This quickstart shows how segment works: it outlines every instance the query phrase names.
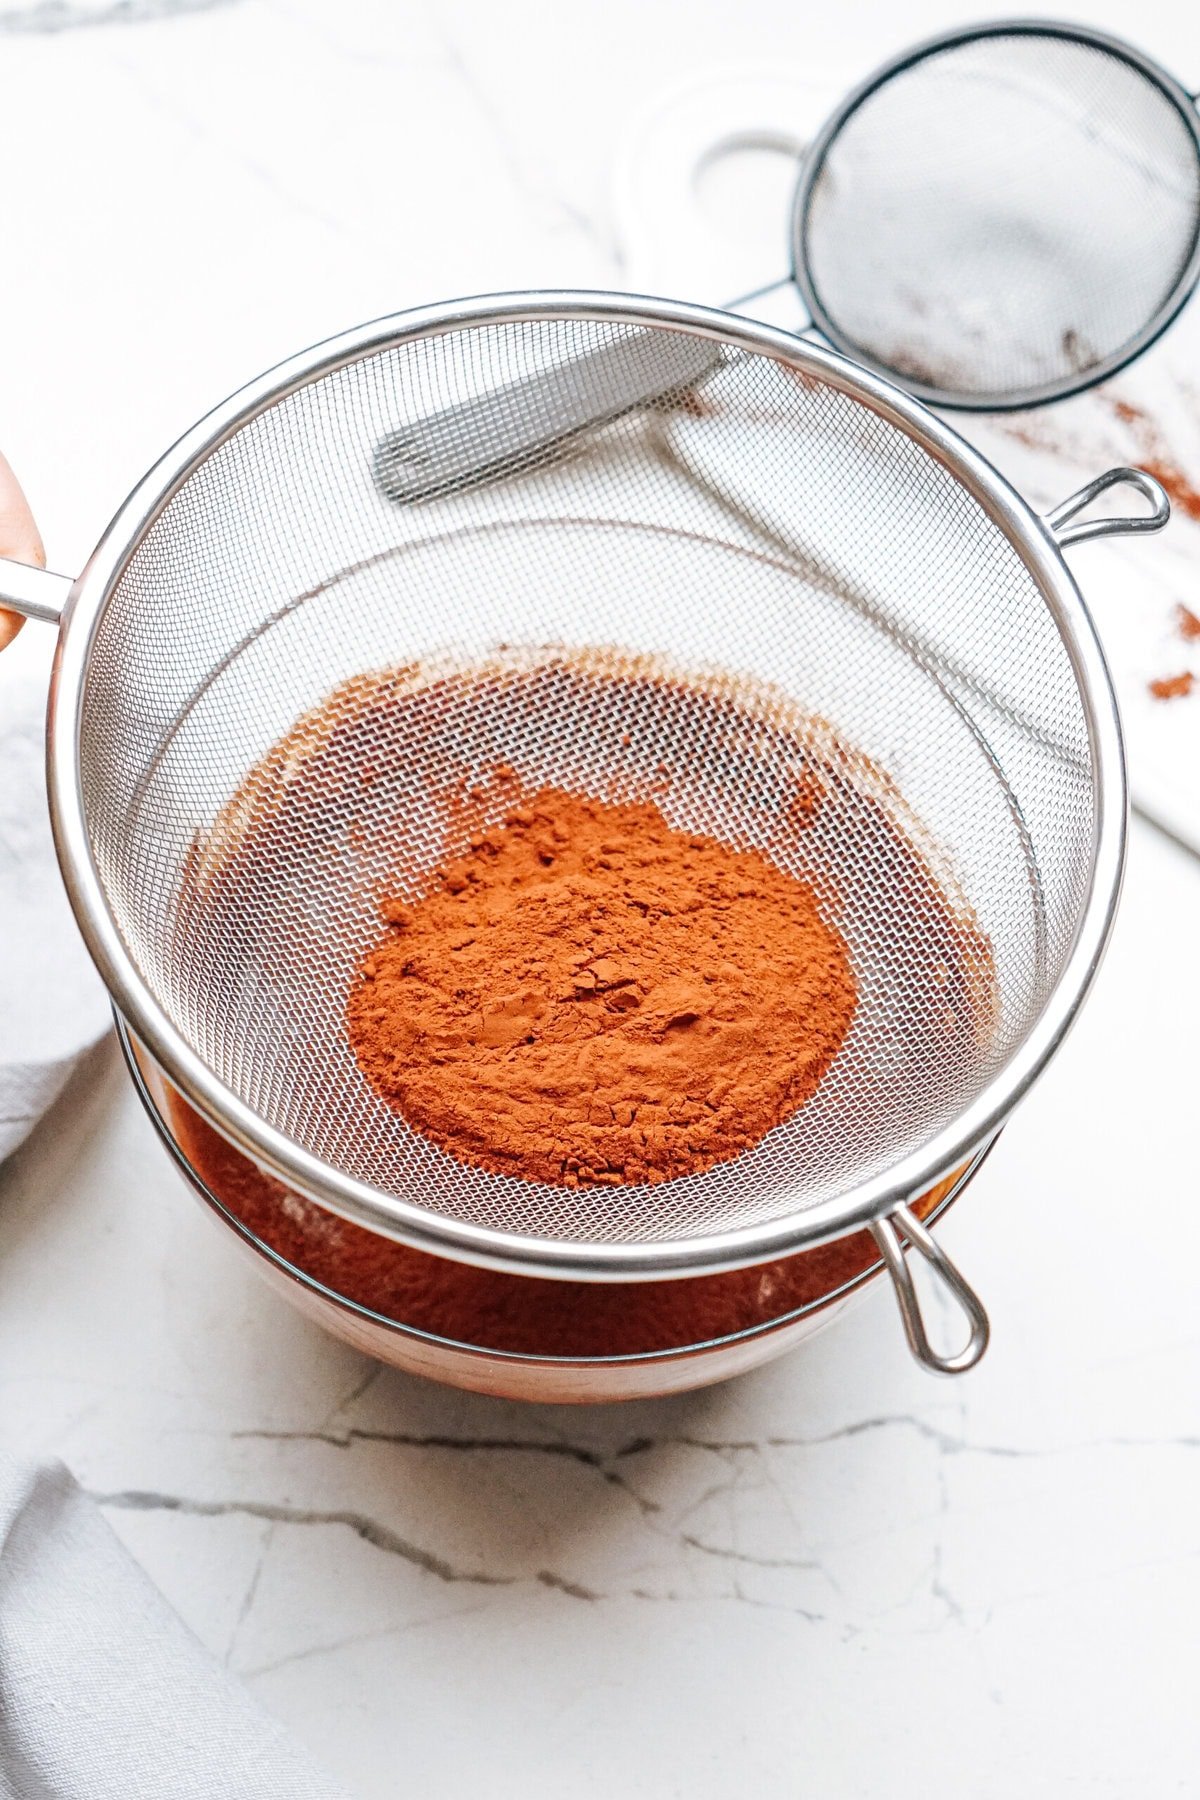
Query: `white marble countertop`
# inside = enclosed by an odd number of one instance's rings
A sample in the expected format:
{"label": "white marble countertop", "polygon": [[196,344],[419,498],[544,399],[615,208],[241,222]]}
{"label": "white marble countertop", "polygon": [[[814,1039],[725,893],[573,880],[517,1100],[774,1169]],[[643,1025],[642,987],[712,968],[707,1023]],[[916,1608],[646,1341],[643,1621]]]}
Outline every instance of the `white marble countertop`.
{"label": "white marble countertop", "polygon": [[[65,1457],[186,1620],[359,1795],[783,1796],[1161,1794],[1197,1792],[1200,1738],[1193,1693],[1200,1597],[1200,1356],[1195,1043],[1200,1007],[1200,864],[1137,823],[1123,914],[1102,980],[1076,1032],[944,1229],[944,1242],[985,1294],[995,1341],[979,1371],[950,1385],[915,1369],[884,1287],[816,1342],[753,1377],[680,1400],[592,1410],[529,1409],[460,1395],[382,1371],[325,1338],[260,1286],[177,1182],[108,1043],[0,1176],[0,1407],[6,1432]],[[3,446],[27,482],[55,567],[75,569],[118,500],[165,443],[224,392],[291,349],[362,317],[457,292],[520,286],[620,284],[605,185],[623,122],[669,79],[726,54],[862,64],[960,13],[928,1],[899,21],[880,0],[809,12],[764,1],[574,0],[573,6],[337,0],[2,0],[6,258],[0,290]],[[1136,35],[1151,49],[1200,79],[1200,29],[1165,0],[1139,7]]]}

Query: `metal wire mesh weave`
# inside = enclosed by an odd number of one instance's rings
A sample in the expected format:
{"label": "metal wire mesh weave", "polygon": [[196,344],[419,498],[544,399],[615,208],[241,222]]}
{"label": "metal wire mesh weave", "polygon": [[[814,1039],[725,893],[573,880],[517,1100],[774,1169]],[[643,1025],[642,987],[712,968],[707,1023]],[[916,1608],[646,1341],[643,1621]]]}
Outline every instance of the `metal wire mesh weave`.
{"label": "metal wire mesh weave", "polygon": [[[1072,946],[1091,878],[1096,787],[1087,716],[1070,655],[1031,568],[945,462],[819,369],[705,338],[695,385],[544,445],[547,382],[660,331],[648,323],[550,313],[410,338],[321,372],[244,423],[185,478],[127,561],[99,617],[81,707],[81,774],[86,825],[109,910],[153,1000],[233,1096],[332,1168],[453,1220],[546,1238],[653,1244],[804,1214],[926,1143],[981,1092],[1039,1019]],[[560,1190],[468,1169],[422,1139],[370,1091],[346,1044],[343,1007],[357,956],[377,937],[380,889],[417,892],[446,852],[446,783],[480,784],[503,761],[527,779],[589,792],[644,791],[653,777],[669,821],[768,847],[804,768],[836,769],[835,797],[778,855],[823,895],[853,954],[861,1004],[850,1036],[817,1098],[752,1150],[707,1174],[646,1188]],[[436,416],[444,447],[461,417],[486,469],[459,443],[439,479],[399,505],[377,486],[376,449]],[[955,1005],[931,913],[913,897],[916,866],[934,873],[963,928],[963,961],[987,1007]],[[688,463],[736,464],[741,500],[736,517],[705,496]],[[540,424],[515,416],[536,392]],[[521,454],[504,466],[506,432]]]}
{"label": "metal wire mesh weave", "polygon": [[1194,109],[1161,72],[1124,47],[1066,27],[988,26],[920,52],[891,69],[840,115],[803,182],[796,213],[796,264],[818,321],[840,348],[889,372],[915,392],[950,405],[1023,406],[1067,394],[1122,365],[1171,318],[1194,283],[1200,215],[1200,146]]}

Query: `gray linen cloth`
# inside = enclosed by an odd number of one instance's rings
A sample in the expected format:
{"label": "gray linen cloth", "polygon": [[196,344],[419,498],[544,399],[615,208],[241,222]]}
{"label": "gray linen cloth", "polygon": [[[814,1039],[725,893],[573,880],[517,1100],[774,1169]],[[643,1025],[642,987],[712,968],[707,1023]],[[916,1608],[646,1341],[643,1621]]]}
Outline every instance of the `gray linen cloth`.
{"label": "gray linen cloth", "polygon": [[0,1800],[346,1800],[345,1792],[317,1771],[291,1740],[187,1630],[62,1464],[22,1461],[0,1451]]}
{"label": "gray linen cloth", "polygon": [[64,892],[51,837],[44,775],[45,712],[50,644],[28,627],[0,660],[0,1130],[0,1161],[14,1150],[58,1096],[82,1054],[105,1032],[112,1020],[106,993],[85,951]]}
{"label": "gray linen cloth", "polygon": [[[62,1465],[23,1462],[0,1451],[0,1800],[346,1800],[183,1625]],[[27,629],[0,662],[0,1161],[15,1149],[55,1100],[81,1057],[112,1023],[107,995],[85,952],[66,899],[53,849],[44,782],[44,725],[50,644]]]}

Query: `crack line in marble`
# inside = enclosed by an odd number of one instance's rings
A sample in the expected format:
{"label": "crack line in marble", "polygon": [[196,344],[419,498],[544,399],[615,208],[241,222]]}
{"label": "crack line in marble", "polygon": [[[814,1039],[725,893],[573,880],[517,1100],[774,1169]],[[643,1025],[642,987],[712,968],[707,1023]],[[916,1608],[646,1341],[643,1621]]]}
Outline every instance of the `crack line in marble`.
{"label": "crack line in marble", "polygon": [[447,62],[491,138],[515,191],[526,201],[549,203],[570,228],[580,233],[597,249],[612,268],[618,281],[624,274],[626,261],[622,246],[604,233],[595,219],[549,181],[545,170],[540,168],[534,173],[510,132],[492,95],[477,77],[473,66],[455,37],[447,31],[444,18],[434,10],[435,26],[439,28]]}
{"label": "crack line in marble", "polygon": [[[523,1578],[460,1570],[435,1553],[414,1544],[368,1516],[348,1509],[307,1509],[275,1503],[248,1501],[201,1501],[182,1496],[143,1490],[125,1490],[108,1493],[86,1490],[99,1507],[142,1512],[167,1511],[193,1517],[249,1516],[280,1524],[343,1525],[374,1548],[396,1556],[444,1582],[494,1587],[515,1585]],[[559,1579],[548,1571],[540,1571],[532,1578],[559,1587]],[[573,1584],[563,1581],[560,1590],[580,1597]]]}
{"label": "crack line in marble", "polygon": [[678,1542],[707,1555],[759,1568],[781,1570],[800,1570],[825,1574],[822,1564],[811,1559],[760,1556],[731,1546],[727,1547],[712,1544],[690,1533],[680,1533]]}
{"label": "crack line in marble", "polygon": [[364,1374],[360,1375],[351,1388],[334,1406],[322,1422],[320,1429],[328,1432],[332,1427],[334,1420],[360,1401],[375,1384],[383,1373],[384,1366],[377,1363],[369,1366]]}
{"label": "crack line in marble", "polygon": [[758,1455],[770,1449],[811,1449],[887,1428],[906,1427],[932,1443],[945,1455],[961,1454],[1010,1459],[1035,1459],[1106,1448],[1200,1448],[1200,1435],[1180,1434],[1161,1438],[1116,1436],[1041,1447],[1014,1446],[967,1442],[913,1415],[886,1415],[854,1422],[835,1431],[810,1437],[768,1435],[757,1439],[708,1439],[687,1435],[659,1438],[639,1437],[612,1452],[613,1459],[625,1459],[668,1448],[687,1448],[715,1454],[740,1453]]}
{"label": "crack line in marble", "polygon": [[539,1585],[575,1598],[591,1602],[596,1601],[602,1597],[595,1591],[548,1570],[540,1570],[535,1578]]}
{"label": "crack line in marble", "polygon": [[276,1521],[265,1521],[255,1564],[230,1634],[223,1660],[227,1667],[231,1664],[239,1638],[255,1600],[276,1529]]}
{"label": "crack line in marble", "polygon": [[932,1549],[932,1564],[930,1572],[930,1595],[945,1608],[948,1619],[961,1626],[966,1624],[966,1610],[945,1582],[944,1561],[945,1550],[943,1534],[951,1505],[948,1478],[943,1458],[940,1454],[936,1466],[938,1497],[938,1513]]}
{"label": "crack line in marble", "polygon": [[[490,1574],[457,1569],[435,1553],[418,1546],[364,1514],[345,1509],[311,1509],[257,1501],[203,1501],[184,1496],[146,1490],[85,1491],[98,1507],[139,1512],[167,1511],[190,1517],[211,1518],[239,1516],[263,1519],[273,1524],[343,1525],[374,1548],[395,1556],[443,1582],[491,1588],[516,1588],[533,1584],[585,1603],[624,1598],[659,1603],[688,1598],[672,1590],[658,1593],[641,1587],[605,1594],[547,1568],[538,1570],[527,1576]],[[729,1594],[696,1597],[714,1601],[732,1601],[761,1609],[783,1611],[813,1622],[826,1622],[827,1615],[803,1607],[772,1602],[748,1595],[735,1580],[735,1590]]]}
{"label": "crack line in marble", "polygon": [[644,1511],[659,1511],[658,1503],[637,1494],[619,1474],[607,1466],[609,1460],[602,1453],[562,1441],[500,1438],[464,1438],[446,1434],[418,1434],[382,1431],[361,1427],[348,1427],[343,1433],[327,1428],[301,1431],[245,1429],[228,1434],[234,1440],[319,1442],[340,1450],[349,1449],[356,1443],[373,1443],[406,1448],[438,1450],[454,1453],[509,1454],[533,1454],[573,1461],[587,1468],[628,1496]]}
{"label": "crack line in marble", "polygon": [[481,1601],[469,1605],[453,1608],[425,1617],[354,1633],[335,1639],[314,1644],[263,1663],[239,1666],[236,1672],[243,1681],[250,1682],[296,1663],[327,1655],[333,1655],[345,1649],[395,1636],[404,1636],[458,1619],[477,1616],[485,1602]]}
{"label": "crack line in marble", "polygon": [[111,63],[127,80],[134,91],[151,107],[167,118],[171,124],[210,154],[224,157],[235,172],[251,178],[274,200],[280,202],[294,213],[321,225],[334,236],[344,240],[352,235],[342,217],[326,210],[289,185],[284,170],[276,170],[248,153],[229,137],[214,130],[207,119],[181,104],[178,91],[161,89],[149,77],[143,65],[118,57]]}
{"label": "crack line in marble", "polygon": [[326,28],[324,17],[289,5],[286,0],[259,0],[260,7],[283,21],[296,32],[305,32],[329,52],[352,67],[367,68],[373,73],[384,67],[406,72],[431,68],[449,69],[449,60],[443,44],[436,58],[426,57],[407,48],[398,52],[379,39],[357,44]]}

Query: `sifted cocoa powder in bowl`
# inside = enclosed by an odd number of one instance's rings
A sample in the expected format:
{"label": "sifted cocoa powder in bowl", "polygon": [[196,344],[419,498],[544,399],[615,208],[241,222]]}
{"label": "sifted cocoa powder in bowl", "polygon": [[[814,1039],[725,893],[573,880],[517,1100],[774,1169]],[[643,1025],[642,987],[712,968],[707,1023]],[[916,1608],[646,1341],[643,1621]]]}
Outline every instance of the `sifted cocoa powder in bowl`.
{"label": "sifted cocoa powder in bowl", "polygon": [[351,1044],[367,1080],[416,1128],[457,1158],[500,1173],[553,1184],[656,1182],[701,1171],[752,1146],[811,1097],[847,1035],[855,1011],[855,983],[845,942],[821,916],[812,889],[759,854],[669,827],[655,804],[611,804],[550,789],[516,801],[501,825],[477,834],[421,900],[384,902],[388,935],[364,957],[346,1013]]}
{"label": "sifted cocoa powder in bowl", "polygon": [[[398,1324],[467,1346],[508,1354],[581,1359],[650,1355],[701,1344],[775,1324],[803,1308],[817,1304],[881,1265],[871,1233],[860,1230],[832,1242],[751,1268],[683,1279],[598,1283],[537,1279],[453,1262],[398,1243],[331,1214],[264,1173],[226,1141],[177,1093],[170,1093],[170,1122],[178,1143],[205,1187],[246,1229],[288,1263],[345,1300]],[[917,1215],[927,1219],[960,1178],[957,1170],[914,1204]]]}

